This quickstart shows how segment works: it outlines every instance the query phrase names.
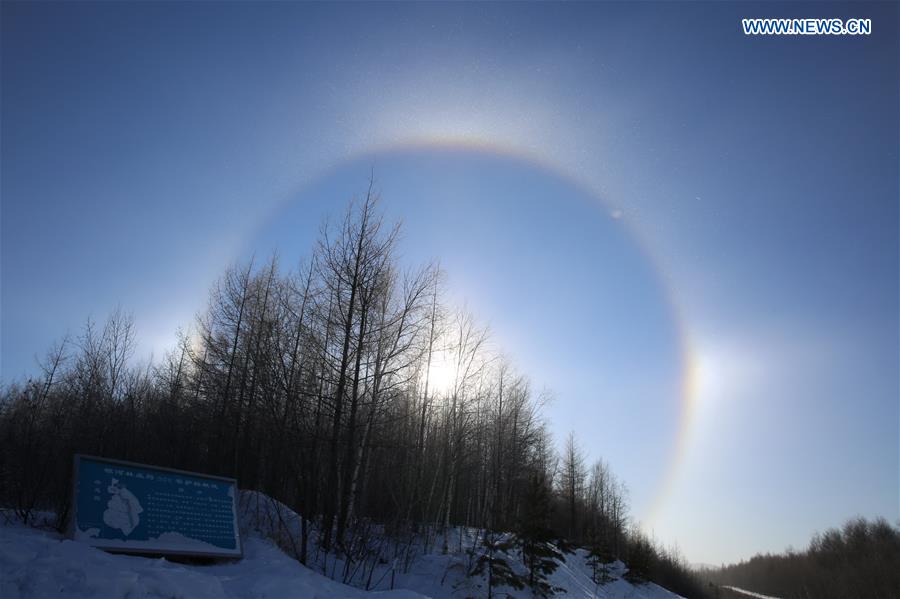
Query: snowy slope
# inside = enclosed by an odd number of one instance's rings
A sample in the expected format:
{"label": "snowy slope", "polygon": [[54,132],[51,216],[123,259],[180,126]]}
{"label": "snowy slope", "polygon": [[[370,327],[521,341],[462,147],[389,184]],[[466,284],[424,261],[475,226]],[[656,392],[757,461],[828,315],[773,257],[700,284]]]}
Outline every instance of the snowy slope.
{"label": "snowy slope", "polygon": [[[372,581],[369,588],[387,590],[393,576],[395,589],[410,589],[433,599],[455,599],[486,596],[486,578],[467,578],[465,574],[471,562],[466,552],[475,544],[478,531],[453,527],[448,540],[450,552],[445,556],[440,550],[444,540],[441,536],[427,548],[416,542],[411,548],[413,558],[408,569],[403,567],[401,558],[395,562],[389,549],[384,549],[385,557],[383,564],[376,564],[370,577],[362,573],[351,581],[356,585],[364,587],[366,579]],[[551,584],[566,591],[564,596],[575,598],[642,599],[679,599],[679,596],[653,583],[637,585],[631,584],[622,577],[627,570],[624,564],[617,562],[610,571],[614,581],[601,586],[593,582],[586,551],[578,549],[574,555],[567,555],[565,560],[549,578]],[[299,517],[289,508],[267,496],[254,492],[241,492],[242,521],[247,528],[259,531],[271,538],[299,538]],[[319,562],[309,564],[327,573],[343,572],[344,561],[332,556],[320,556]],[[495,596],[526,599],[532,597],[531,591],[501,587],[495,589]],[[527,571],[518,553],[514,551],[503,555],[514,571],[524,576]],[[309,549],[310,561],[315,553],[312,542]]]}
{"label": "snowy slope", "polygon": [[[223,562],[213,565],[183,565],[160,559],[109,554],[51,532],[9,523],[0,526],[0,596],[4,599],[56,597],[79,597],[93,599],[185,598],[196,599],[219,597],[272,599],[329,597],[402,599],[480,597],[485,596],[484,579],[465,578],[466,553],[418,552],[405,569],[392,560],[376,566],[370,578],[371,593],[337,582],[313,569],[304,567],[269,540],[296,527],[299,519],[287,508],[258,493],[242,493],[242,533],[244,540],[244,559],[234,562]],[[599,588],[591,579],[584,552],[580,551],[566,559],[551,577],[551,584],[566,589],[566,596],[576,598],[596,597],[614,599],[678,599],[675,595],[653,584],[633,585],[623,579],[624,565],[617,564],[614,581]],[[319,561],[310,566],[332,572],[341,572],[343,563],[332,556],[319,555]],[[454,542],[464,547],[472,541],[457,530]],[[507,556],[516,571],[525,571],[516,554]],[[531,597],[530,591],[509,592],[511,597]],[[392,574],[395,590],[388,590]],[[501,595],[511,589],[498,589]]]}
{"label": "snowy slope", "polygon": [[421,595],[407,591],[369,593],[335,582],[300,565],[268,541],[257,537],[245,538],[245,558],[241,561],[208,566],[189,566],[158,559],[108,554],[79,542],[63,539],[57,534],[8,524],[0,529],[0,596],[4,599],[66,597],[79,597],[101,599],[175,598],[196,599],[228,597],[244,597],[280,599],[291,597],[316,598],[323,597],[350,598],[386,597],[392,599],[420,599]]}

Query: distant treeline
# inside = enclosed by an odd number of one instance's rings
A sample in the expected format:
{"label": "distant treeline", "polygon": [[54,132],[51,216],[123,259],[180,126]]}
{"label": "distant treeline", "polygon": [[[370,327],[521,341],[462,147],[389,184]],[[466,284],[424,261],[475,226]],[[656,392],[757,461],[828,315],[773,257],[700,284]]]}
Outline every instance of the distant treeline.
{"label": "distant treeline", "polygon": [[[559,456],[540,412],[544,397],[534,395],[527,379],[489,345],[488,331],[467,312],[449,309],[442,300],[442,275],[433,264],[405,270],[397,262],[398,227],[384,223],[371,190],[334,226],[324,226],[309,260],[285,273],[276,259],[229,268],[211,291],[208,307],[160,364],[134,365],[136,340],[131,316],[117,310],[103,326],[89,320],[78,337],[64,339],[47,354],[39,377],[5,386],[0,397],[0,505],[14,507],[26,522],[37,509],[55,509],[63,523],[69,510],[72,455],[77,452],[236,477],[242,488],[260,490],[288,505],[304,517],[295,555],[302,562],[321,569],[330,552],[347,557],[346,564],[395,558],[399,547],[425,546],[425,550],[454,551],[450,528],[458,524],[490,531],[512,531],[531,574],[526,582],[538,594],[547,593],[548,545],[562,538],[593,551],[600,580],[604,564],[619,557],[632,565],[634,577],[650,579],[689,597],[702,596],[701,587],[676,553],[661,550],[630,526],[626,489],[601,459],[589,467],[573,437]],[[394,542],[391,556],[372,546],[373,522]],[[502,568],[493,558],[492,535],[486,533],[480,567]]]}
{"label": "distant treeline", "polygon": [[840,529],[834,528],[815,535],[806,551],[772,555],[757,555],[749,560],[718,569],[703,571],[704,576],[715,584],[734,586],[759,593],[787,599],[900,599],[900,529],[881,519],[873,521],[858,518],[849,521]]}

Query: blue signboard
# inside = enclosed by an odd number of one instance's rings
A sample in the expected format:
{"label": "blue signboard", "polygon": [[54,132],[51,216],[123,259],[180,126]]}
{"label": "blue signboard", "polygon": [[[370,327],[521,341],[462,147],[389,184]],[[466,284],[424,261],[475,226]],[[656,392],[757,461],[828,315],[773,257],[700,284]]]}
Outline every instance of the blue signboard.
{"label": "blue signboard", "polygon": [[75,458],[74,509],[71,531],[73,539],[107,550],[134,553],[171,554],[230,557],[240,557],[242,553],[237,517],[237,485],[236,480],[77,454]]}

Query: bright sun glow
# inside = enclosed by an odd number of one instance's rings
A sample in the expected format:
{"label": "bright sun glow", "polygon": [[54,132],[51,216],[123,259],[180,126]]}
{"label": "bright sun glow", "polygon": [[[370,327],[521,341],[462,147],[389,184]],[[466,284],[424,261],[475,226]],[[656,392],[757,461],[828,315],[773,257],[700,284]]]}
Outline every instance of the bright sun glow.
{"label": "bright sun glow", "polygon": [[436,395],[447,395],[451,390],[453,386],[455,377],[455,368],[447,355],[443,352],[435,352],[428,371],[428,382],[429,394]]}
{"label": "bright sun glow", "polygon": [[702,350],[695,352],[692,377],[694,381],[696,395],[703,403],[718,402],[729,399],[755,385],[761,375],[761,367],[760,358],[747,347],[736,347],[720,344],[716,346],[704,346]]}

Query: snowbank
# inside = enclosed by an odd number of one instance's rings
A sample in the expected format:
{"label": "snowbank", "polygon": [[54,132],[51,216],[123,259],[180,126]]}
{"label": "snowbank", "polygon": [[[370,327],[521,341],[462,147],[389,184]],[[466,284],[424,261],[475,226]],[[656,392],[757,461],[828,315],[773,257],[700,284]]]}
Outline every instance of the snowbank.
{"label": "snowbank", "polygon": [[[368,579],[374,591],[368,592],[333,580],[320,572],[341,572],[345,563],[332,555],[319,554],[317,563],[312,562],[315,552],[310,552],[311,568],[304,567],[269,539],[281,539],[282,546],[299,528],[299,517],[286,507],[259,493],[241,493],[241,526],[244,545],[244,560],[208,565],[184,565],[160,559],[109,554],[80,542],[65,539],[56,533],[8,523],[0,527],[0,597],[6,599],[60,597],[78,597],[90,599],[209,598],[247,598],[272,599],[329,597],[338,598],[451,599],[486,596],[485,579],[465,577],[466,549],[475,541],[472,531],[455,530],[453,547],[463,546],[463,552],[441,554],[439,550],[426,553],[423,547],[417,547],[408,569],[401,567],[393,560],[378,561]],[[627,569],[619,561],[611,570],[613,581],[599,587],[592,580],[585,552],[580,550],[567,558],[550,577],[551,584],[566,590],[565,596],[573,598],[642,599],[678,599],[676,595],[654,584],[633,585],[621,577]],[[514,551],[506,557],[516,571],[524,573],[524,567]],[[531,592],[505,589],[497,589],[511,597],[530,598]],[[387,590],[393,577],[395,590]]]}
{"label": "snowbank", "polygon": [[6,599],[68,597],[99,599],[131,599],[168,598],[172,599],[239,598],[284,599],[289,597],[306,598],[364,598],[381,596],[393,599],[420,599],[422,595],[407,591],[368,593],[333,581],[302,566],[265,539],[253,535],[245,539],[245,557],[242,561],[201,566],[192,566],[173,563],[166,560],[108,554],[80,542],[63,539],[57,534],[16,525],[0,527],[0,597]]}
{"label": "snowbank", "polygon": [[[486,596],[486,579],[482,577],[465,577],[470,558],[466,553],[477,541],[477,531],[460,528],[452,528],[449,540],[450,554],[441,554],[442,536],[427,548],[420,543],[413,543],[409,552],[414,556],[408,569],[404,568],[402,556],[395,562],[389,548],[383,549],[384,555],[383,564],[375,564],[371,576],[365,575],[365,568],[360,568],[360,574],[350,582],[363,587],[368,579],[373,590],[388,589],[392,578],[395,588],[413,590],[433,599],[454,599]],[[623,578],[628,568],[621,562],[615,562],[608,570],[613,581],[599,586],[592,579],[586,550],[577,550],[574,555],[570,554],[548,578],[551,585],[566,590],[564,597],[577,598],[634,599],[681,599],[677,595],[655,584],[632,584]],[[300,517],[288,507],[261,493],[243,491],[240,497],[240,516],[242,529],[261,531],[267,538],[280,539],[283,547],[296,552],[300,528]],[[319,556],[319,561],[314,563],[316,530],[311,530],[309,552],[310,565],[322,572],[341,573],[346,563],[333,555]],[[495,589],[494,596],[522,599],[533,597],[531,591],[500,587]],[[527,571],[518,553],[514,551],[508,553],[500,552],[517,574],[525,575]]]}

